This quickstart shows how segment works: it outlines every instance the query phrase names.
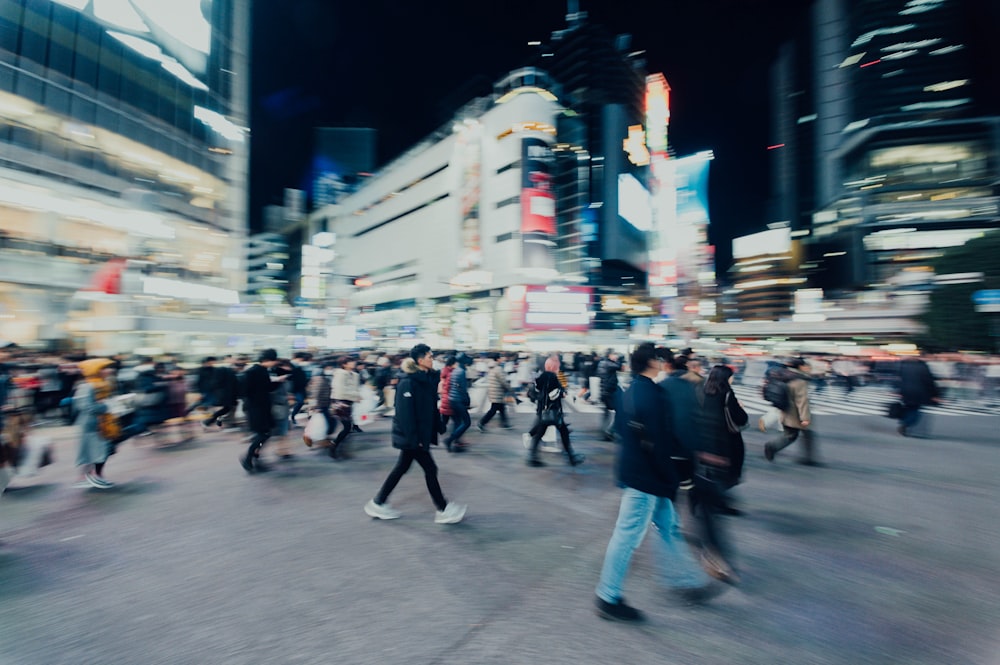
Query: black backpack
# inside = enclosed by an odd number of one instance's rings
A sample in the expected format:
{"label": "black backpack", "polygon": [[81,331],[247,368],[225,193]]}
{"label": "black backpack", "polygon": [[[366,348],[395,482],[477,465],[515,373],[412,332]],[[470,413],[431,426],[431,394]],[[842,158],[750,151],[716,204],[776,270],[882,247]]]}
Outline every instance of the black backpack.
{"label": "black backpack", "polygon": [[789,407],[790,403],[790,397],[786,378],[777,373],[768,378],[764,384],[762,391],[763,398],[777,408],[783,411]]}

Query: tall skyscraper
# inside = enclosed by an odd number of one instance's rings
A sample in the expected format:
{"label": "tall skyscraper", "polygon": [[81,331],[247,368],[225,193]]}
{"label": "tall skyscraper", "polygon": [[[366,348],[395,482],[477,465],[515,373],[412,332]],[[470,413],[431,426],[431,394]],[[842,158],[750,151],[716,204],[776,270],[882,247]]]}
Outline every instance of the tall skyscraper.
{"label": "tall skyscraper", "polygon": [[929,273],[929,262],[947,247],[959,245],[1000,224],[1000,108],[997,103],[1000,80],[992,63],[1000,62],[1000,47],[991,33],[1000,20],[1000,6],[982,0],[816,0],[801,38],[785,46],[771,73],[774,112],[775,203],[771,222],[790,221],[794,233],[807,238],[814,283],[829,289],[911,281]]}

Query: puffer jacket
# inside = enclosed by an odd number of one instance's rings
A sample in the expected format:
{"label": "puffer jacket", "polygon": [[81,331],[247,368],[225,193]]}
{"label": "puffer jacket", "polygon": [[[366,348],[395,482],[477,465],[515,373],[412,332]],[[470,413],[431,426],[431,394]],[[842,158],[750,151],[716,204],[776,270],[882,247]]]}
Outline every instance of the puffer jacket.
{"label": "puffer jacket", "polygon": [[471,398],[468,389],[468,381],[465,367],[458,365],[452,373],[450,378],[448,394],[451,408],[468,409],[471,404]]}
{"label": "puffer jacket", "polygon": [[454,415],[450,405],[450,394],[449,396],[451,375],[454,370],[454,366],[445,366],[441,372],[438,390],[440,400],[439,407],[439,411],[441,415],[449,416]]}
{"label": "puffer jacket", "polygon": [[436,407],[436,391],[439,379],[437,371],[422,371],[410,357],[402,362],[402,377],[397,385],[394,414],[391,434],[392,444],[396,449],[411,450],[421,448],[425,449],[437,443],[440,429],[440,416]]}
{"label": "puffer jacket", "polygon": [[510,386],[507,375],[502,365],[496,364],[490,371],[488,377],[488,397],[491,403],[502,403],[510,390]]}

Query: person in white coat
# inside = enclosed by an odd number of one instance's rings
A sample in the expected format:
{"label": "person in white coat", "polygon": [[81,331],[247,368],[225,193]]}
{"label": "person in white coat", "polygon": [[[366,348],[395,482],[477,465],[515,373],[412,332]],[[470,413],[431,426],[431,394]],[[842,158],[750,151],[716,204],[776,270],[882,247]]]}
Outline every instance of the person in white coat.
{"label": "person in white coat", "polygon": [[355,370],[357,362],[353,357],[345,356],[339,360],[339,367],[335,370],[333,375],[331,395],[333,416],[340,422],[342,429],[332,441],[331,456],[347,457],[343,444],[354,428],[352,416],[354,404],[360,401],[360,377]]}

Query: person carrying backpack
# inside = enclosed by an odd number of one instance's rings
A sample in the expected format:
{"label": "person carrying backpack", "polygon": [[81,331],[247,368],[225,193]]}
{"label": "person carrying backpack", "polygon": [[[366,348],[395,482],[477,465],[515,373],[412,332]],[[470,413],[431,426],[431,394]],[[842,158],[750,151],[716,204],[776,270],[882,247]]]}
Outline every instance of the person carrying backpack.
{"label": "person carrying backpack", "polygon": [[783,410],[787,409],[789,400],[787,383],[791,376],[786,367],[776,362],[768,361],[768,367],[764,375],[764,381],[761,387],[761,396],[772,406],[758,419],[758,427],[761,432],[766,432],[769,426],[776,426],[780,432],[782,428],[781,421],[781,414]]}
{"label": "person carrying backpack", "polygon": [[[793,443],[801,435],[805,455],[800,459],[800,463],[812,466],[819,466],[816,458],[814,433],[811,428],[812,422],[809,399],[809,369],[807,361],[801,358],[794,358],[787,362],[788,371],[786,384],[787,404],[782,410],[781,422],[784,428],[782,436],[766,444],[764,454],[766,459],[773,462],[776,454]],[[775,400],[780,399],[775,389]]]}

